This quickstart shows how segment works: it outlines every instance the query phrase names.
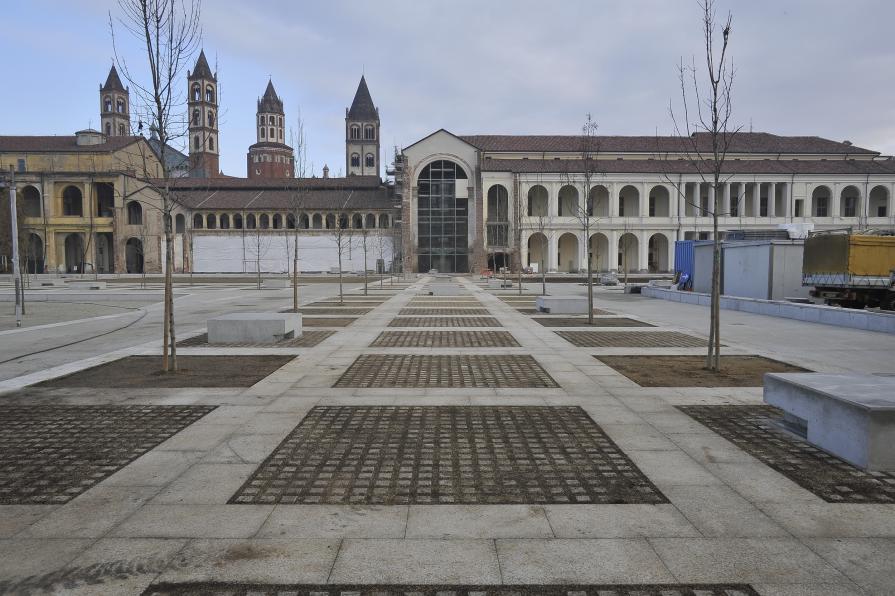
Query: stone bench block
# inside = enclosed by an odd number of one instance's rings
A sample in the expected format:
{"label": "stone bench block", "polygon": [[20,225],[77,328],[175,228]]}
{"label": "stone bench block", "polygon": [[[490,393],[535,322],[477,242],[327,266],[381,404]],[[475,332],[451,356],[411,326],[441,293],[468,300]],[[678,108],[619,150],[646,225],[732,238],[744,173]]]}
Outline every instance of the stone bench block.
{"label": "stone bench block", "polygon": [[289,339],[302,336],[302,319],[301,314],[293,313],[233,313],[207,320],[208,344],[245,343],[274,343],[284,339]]}
{"label": "stone bench block", "polygon": [[441,283],[437,284],[429,284],[429,293],[434,296],[456,296],[466,294],[465,290],[457,284],[449,283]]}
{"label": "stone bench block", "polygon": [[488,287],[497,289],[512,288],[514,287],[514,282],[509,279],[505,280],[502,278],[495,278],[493,277],[488,280]]}
{"label": "stone bench block", "polygon": [[538,311],[553,314],[587,314],[588,310],[588,300],[586,296],[536,296],[536,307]]}
{"label": "stone bench block", "polygon": [[859,467],[873,471],[895,471],[895,377],[863,374],[779,373],[768,373],[764,380],[764,402],[782,409],[786,414],[787,420],[803,428],[809,442]]}

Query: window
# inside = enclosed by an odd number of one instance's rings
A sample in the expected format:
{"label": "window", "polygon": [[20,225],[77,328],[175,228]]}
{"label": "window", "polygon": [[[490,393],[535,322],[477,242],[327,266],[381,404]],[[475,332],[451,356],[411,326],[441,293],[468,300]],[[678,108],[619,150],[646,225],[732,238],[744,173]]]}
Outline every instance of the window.
{"label": "window", "polygon": [[286,228],[289,229],[295,229],[296,227],[296,222],[294,214],[290,213],[288,215],[287,213],[286,224]]}
{"label": "window", "polygon": [[275,125],[276,123],[275,117],[271,115],[271,116],[268,117],[268,123],[271,125]]}
{"label": "window", "polygon": [[272,126],[269,130],[269,137],[273,139],[275,136],[274,128]]}
{"label": "window", "polygon": [[375,166],[375,159],[373,154],[372,153],[368,153],[365,157],[365,166],[369,168],[371,168]]}
{"label": "window", "polygon": [[857,197],[846,197],[845,200],[843,216],[846,217],[855,217],[856,211]]}
{"label": "window", "polygon": [[794,214],[795,217],[802,217],[803,215],[803,199],[799,199],[795,201]]}
{"label": "window", "polygon": [[214,103],[214,91],[212,87],[207,85],[205,93],[205,101],[209,103]]}
{"label": "window", "polygon": [[283,117],[281,116],[278,118],[279,122],[279,126],[282,127],[283,127]]}
{"label": "window", "polygon": [[22,173],[26,171],[26,160],[23,158],[18,158],[17,161],[17,172]]}
{"label": "window", "polygon": [[261,214],[259,218],[259,227],[262,229],[268,229],[269,227],[269,218],[267,214]]}
{"label": "window", "polygon": [[194,215],[193,224],[193,228],[196,229],[202,229],[203,227],[203,218],[201,214],[196,214]]}
{"label": "window", "polygon": [[67,186],[63,191],[63,216],[77,216],[79,217],[83,215],[82,204],[82,194],[80,189],[74,186]]}
{"label": "window", "polygon": [[142,225],[142,208],[139,202],[135,201],[130,201],[127,205],[127,221],[128,225]]}
{"label": "window", "polygon": [[183,234],[185,231],[185,218],[183,214],[177,214],[175,218],[175,233],[179,234]]}
{"label": "window", "polygon": [[768,216],[768,197],[760,197],[759,216],[764,217]]}
{"label": "window", "polygon": [[359,167],[360,165],[360,158],[359,154],[356,153],[352,153],[350,159],[350,163],[351,167]]}
{"label": "window", "polygon": [[265,127],[261,127],[260,130],[260,136],[262,139],[266,138],[266,129]]}
{"label": "window", "polygon": [[207,229],[212,230],[216,228],[216,218],[214,214],[209,214],[206,219],[206,225]]}
{"label": "window", "polygon": [[357,125],[351,125],[350,130],[350,138],[354,140],[359,139],[360,139],[360,127]]}
{"label": "window", "polygon": [[624,216],[624,199],[623,197],[619,197],[619,202],[618,215],[620,216]]}
{"label": "window", "polygon": [[116,101],[116,111],[121,114],[125,113],[125,103],[123,99],[119,98]]}
{"label": "window", "polygon": [[379,227],[382,228],[388,228],[389,226],[389,218],[388,214],[381,214],[379,217]]}
{"label": "window", "polygon": [[254,214],[248,214],[246,218],[246,229],[256,229],[256,219]]}
{"label": "window", "polygon": [[816,200],[816,212],[815,216],[820,217],[827,217],[828,207],[828,198],[824,196],[825,197],[818,197]]}
{"label": "window", "polygon": [[265,126],[265,116],[261,115],[260,117],[259,115],[259,125],[263,126],[264,124]]}
{"label": "window", "polygon": [[656,213],[656,199],[654,196],[650,196],[649,199],[649,205],[648,207],[649,211],[649,215],[650,217],[654,217]]}
{"label": "window", "polygon": [[124,124],[119,124],[119,136],[125,136],[126,134],[126,129]]}
{"label": "window", "polygon": [[105,133],[107,137],[112,135],[112,124],[107,122],[105,125]]}
{"label": "window", "polygon": [[199,85],[195,85],[192,89],[192,97],[194,101],[198,101],[201,99],[200,94],[201,93]]}
{"label": "window", "polygon": [[192,113],[192,124],[197,127],[200,123],[200,112],[198,109],[194,109]]}
{"label": "window", "polygon": [[369,140],[373,140],[375,137],[374,131],[374,127],[370,125],[366,125],[364,128],[364,139]]}
{"label": "window", "polygon": [[208,142],[209,146],[209,150],[214,151],[214,139],[213,137],[209,137]]}
{"label": "window", "polygon": [[103,106],[104,112],[108,113],[112,111],[112,101],[110,97],[106,96],[103,101]]}
{"label": "window", "polygon": [[227,214],[222,214],[220,217],[220,229],[229,229],[230,226],[229,217]]}
{"label": "window", "polygon": [[207,124],[209,128],[214,128],[215,124],[215,117],[213,112],[211,111],[210,110],[207,116]]}
{"label": "window", "polygon": [[25,217],[40,217],[42,211],[40,194],[36,187],[28,185],[24,187],[21,192],[23,200],[23,213]]}
{"label": "window", "polygon": [[456,186],[459,182],[468,178],[466,172],[457,163],[447,160],[437,160],[424,167],[417,180],[418,194],[418,218],[417,222],[418,256],[418,269],[423,272],[433,268],[443,272],[465,272],[469,270],[468,253],[468,198],[456,198]]}
{"label": "window", "polygon": [[95,183],[94,188],[94,194],[96,197],[96,215],[99,217],[114,217],[114,186],[110,183]]}
{"label": "window", "polygon": [[886,217],[887,215],[887,209],[886,205],[879,205],[877,208],[877,217]]}
{"label": "window", "polygon": [[233,219],[233,227],[236,229],[242,229],[243,227],[243,218],[241,214],[234,214]]}
{"label": "window", "polygon": [[194,137],[194,149],[198,151],[201,147],[200,137],[196,134]]}
{"label": "window", "polygon": [[280,229],[283,227],[282,224],[282,216],[279,214],[274,214],[272,220],[272,225],[273,229]]}

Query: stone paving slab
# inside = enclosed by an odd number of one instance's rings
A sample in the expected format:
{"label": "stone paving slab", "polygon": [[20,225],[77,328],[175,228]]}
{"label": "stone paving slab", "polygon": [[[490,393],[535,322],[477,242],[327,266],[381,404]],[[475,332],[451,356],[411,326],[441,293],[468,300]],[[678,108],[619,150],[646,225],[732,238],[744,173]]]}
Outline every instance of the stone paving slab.
{"label": "stone paving slab", "polygon": [[532,320],[546,327],[650,327],[654,327],[654,325],[634,319],[623,317],[595,317],[593,324],[589,324],[586,316],[580,317],[533,317]]}
{"label": "stone paving slab", "polygon": [[895,503],[895,474],[886,472],[867,472],[817,448],[780,428],[783,416],[781,410],[768,406],[677,406],[680,410],[730,441],[743,450],[827,502],[840,503]]}
{"label": "stone paving slab", "polygon": [[384,331],[371,343],[371,347],[412,348],[425,347],[429,348],[462,347],[489,348],[498,347],[519,347],[519,343],[508,331]]}
{"label": "stone paving slab", "polygon": [[652,503],[665,503],[665,497],[580,407],[510,406],[434,406],[412,407],[367,406],[314,407],[229,502],[239,504],[346,504],[369,505],[439,504]]}
{"label": "stone paving slab", "polygon": [[707,340],[673,331],[615,331],[609,332],[587,331],[556,331],[557,335],[578,347],[641,347],[645,348],[678,347],[703,347],[707,345]]}
{"label": "stone paving slab", "polygon": [[327,330],[313,330],[309,331],[304,331],[300,337],[296,338],[283,339],[272,343],[244,342],[233,342],[221,344],[209,344],[207,333],[203,334],[178,342],[178,347],[200,347],[223,348],[242,347],[265,348],[297,348],[312,347],[317,345],[335,333],[335,331]]}
{"label": "stone paving slab", "polygon": [[453,316],[434,316],[432,317],[397,317],[391,320],[388,326],[393,327],[468,327],[472,328],[479,327],[501,327],[503,326],[496,318],[487,316],[475,316],[471,317]]}
{"label": "stone paving slab", "polygon": [[453,389],[475,387],[485,388],[490,387],[559,387],[552,377],[530,355],[431,355],[409,354],[366,354],[358,357],[332,387],[383,388],[424,388],[439,387]]}
{"label": "stone paving slab", "polygon": [[68,502],[215,409],[211,406],[6,406],[0,407],[0,504],[59,504]]}
{"label": "stone paving slab", "polygon": [[152,584],[142,596],[756,596],[760,595],[751,586],[744,584],[603,584],[503,585],[375,584],[348,584],[344,585],[324,584],[281,584],[171,583]]}
{"label": "stone paving slab", "polygon": [[460,316],[483,315],[489,314],[488,310],[484,308],[466,307],[440,307],[434,308],[430,307],[422,308],[403,308],[398,312],[399,316],[424,316],[428,315],[445,316]]}

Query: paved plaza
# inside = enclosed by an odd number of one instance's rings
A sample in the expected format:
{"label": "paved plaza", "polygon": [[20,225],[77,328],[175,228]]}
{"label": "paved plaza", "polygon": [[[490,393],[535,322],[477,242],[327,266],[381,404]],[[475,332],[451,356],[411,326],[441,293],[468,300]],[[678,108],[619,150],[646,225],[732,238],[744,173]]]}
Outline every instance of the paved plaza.
{"label": "paved plaza", "polygon": [[[583,316],[535,314],[534,301],[540,282],[519,290],[492,290],[472,276],[436,280],[457,285],[460,296],[430,296],[426,286],[436,278],[422,275],[368,290],[350,283],[341,302],[335,283],[302,287],[303,337],[267,344],[208,345],[204,320],[228,312],[279,311],[291,307],[291,289],[258,291],[245,286],[197,287],[178,296],[178,352],[186,370],[172,381],[155,376],[159,305],[142,303],[109,317],[91,306],[78,321],[42,309],[40,326],[0,333],[0,593],[196,595],[413,596],[840,596],[895,593],[895,474],[863,472],[787,433],[779,411],[764,404],[754,373],[724,386],[687,386],[686,376],[664,386],[642,386],[622,373],[626,357],[657,357],[656,366],[674,366],[674,356],[700,356],[706,343],[706,308],[654,300],[605,287],[595,291],[595,324]],[[750,360],[823,372],[892,372],[892,335],[722,311],[723,355],[761,357]],[[557,283],[547,287],[552,295],[584,295],[583,286]]]}

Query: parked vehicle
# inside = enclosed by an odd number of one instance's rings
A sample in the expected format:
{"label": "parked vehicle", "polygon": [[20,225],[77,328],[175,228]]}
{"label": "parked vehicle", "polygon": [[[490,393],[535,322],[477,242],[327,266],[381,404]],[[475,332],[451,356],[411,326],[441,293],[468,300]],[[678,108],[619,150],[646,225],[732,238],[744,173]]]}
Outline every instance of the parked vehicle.
{"label": "parked vehicle", "polygon": [[853,308],[878,307],[888,310],[895,310],[895,236],[891,233],[853,233],[847,230],[811,233],[805,241],[802,274],[802,285],[815,287],[809,294],[816,302]]}

